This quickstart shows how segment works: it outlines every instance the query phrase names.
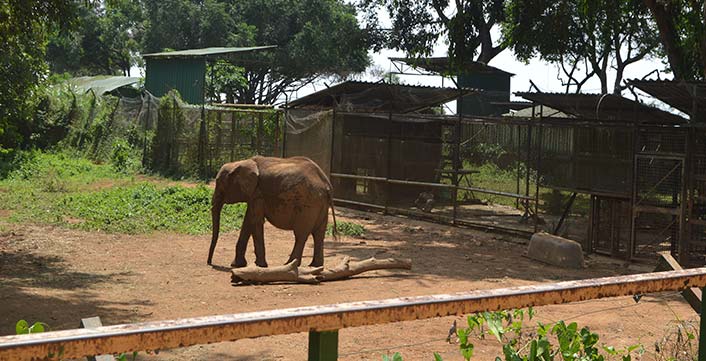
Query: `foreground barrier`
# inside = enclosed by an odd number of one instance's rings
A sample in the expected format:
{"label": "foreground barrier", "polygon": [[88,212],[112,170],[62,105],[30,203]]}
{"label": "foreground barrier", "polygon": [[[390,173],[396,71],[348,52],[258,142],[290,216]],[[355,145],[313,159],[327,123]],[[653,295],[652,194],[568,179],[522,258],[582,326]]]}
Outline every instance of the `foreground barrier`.
{"label": "foreground barrier", "polygon": [[[601,278],[451,294],[399,298],[265,311],[109,326],[95,328],[59,331],[36,334],[0,337],[0,360],[19,360],[73,358],[95,355],[147,350],[156,350],[274,335],[309,332],[309,361],[337,360],[338,330],[344,328],[467,314],[478,312],[575,302],[593,299],[670,291],[679,291],[692,287],[706,288],[706,268],[693,269]],[[699,344],[699,361],[706,361],[706,322],[702,317]],[[702,302],[701,315],[706,308]]]}

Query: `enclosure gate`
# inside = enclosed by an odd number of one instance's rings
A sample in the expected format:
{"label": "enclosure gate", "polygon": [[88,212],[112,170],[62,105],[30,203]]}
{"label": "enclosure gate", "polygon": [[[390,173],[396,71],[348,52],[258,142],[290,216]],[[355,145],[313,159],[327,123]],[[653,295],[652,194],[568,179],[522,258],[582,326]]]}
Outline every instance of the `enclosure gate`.
{"label": "enclosure gate", "polygon": [[686,264],[687,251],[685,245],[685,213],[686,202],[684,182],[685,172],[685,157],[681,155],[667,155],[645,154],[637,153],[634,162],[631,229],[629,251],[628,258],[650,255],[660,251],[668,251],[678,256],[680,263]]}

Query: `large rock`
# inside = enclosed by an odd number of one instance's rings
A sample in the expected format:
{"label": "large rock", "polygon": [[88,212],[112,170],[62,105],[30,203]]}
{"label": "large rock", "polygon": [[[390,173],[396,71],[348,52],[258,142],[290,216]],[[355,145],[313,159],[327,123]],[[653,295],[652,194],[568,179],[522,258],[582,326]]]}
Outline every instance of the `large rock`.
{"label": "large rock", "polygon": [[530,239],[527,256],[530,258],[546,263],[560,267],[578,269],[583,268],[584,262],[582,248],[578,242],[568,239],[541,232],[543,233],[535,233]]}

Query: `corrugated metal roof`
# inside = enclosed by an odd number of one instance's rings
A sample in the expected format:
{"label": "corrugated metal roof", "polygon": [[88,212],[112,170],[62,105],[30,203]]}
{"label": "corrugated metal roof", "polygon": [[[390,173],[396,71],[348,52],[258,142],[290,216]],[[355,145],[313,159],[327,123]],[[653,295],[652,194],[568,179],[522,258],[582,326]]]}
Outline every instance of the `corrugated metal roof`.
{"label": "corrugated metal roof", "polygon": [[[420,68],[431,72],[443,74],[456,74],[458,71],[451,69],[449,57],[424,57],[420,58],[400,57],[390,57],[389,60],[403,62],[414,68]],[[481,62],[470,61],[465,63],[460,69],[468,73],[494,73],[505,74],[511,76],[516,75]]]}
{"label": "corrugated metal roof", "polygon": [[425,86],[393,84],[378,82],[347,81],[287,103],[287,108],[334,108],[345,111],[406,113],[427,108],[445,103],[457,98],[463,91],[464,95],[479,91],[471,89],[444,88]]}
{"label": "corrugated metal roof", "polygon": [[683,113],[691,115],[692,119],[697,120],[706,120],[706,82],[693,81],[659,80],[629,80],[630,84],[658,99]]}
{"label": "corrugated metal roof", "polygon": [[663,124],[677,124],[687,122],[684,118],[668,112],[613,94],[575,94],[553,93],[539,93],[519,92],[515,94],[524,98],[550,107],[585,120],[635,122]]}
{"label": "corrugated metal roof", "polygon": [[74,85],[83,92],[93,90],[96,95],[101,95],[121,87],[131,85],[139,82],[140,78],[134,77],[101,75],[99,76],[91,76],[77,77],[69,79],[68,82]]}
{"label": "corrugated metal roof", "polygon": [[195,49],[191,49],[154,53],[143,54],[142,58],[193,58],[210,57],[218,55],[225,55],[233,53],[247,52],[263,50],[275,48],[278,47],[275,45],[271,45],[267,46],[243,47],[214,47]]}

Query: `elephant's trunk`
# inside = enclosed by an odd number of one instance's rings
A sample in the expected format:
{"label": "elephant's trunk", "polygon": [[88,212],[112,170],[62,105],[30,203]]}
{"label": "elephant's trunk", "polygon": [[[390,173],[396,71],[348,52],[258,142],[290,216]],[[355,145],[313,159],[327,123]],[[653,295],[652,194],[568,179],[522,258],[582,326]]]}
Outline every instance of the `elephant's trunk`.
{"label": "elephant's trunk", "polygon": [[212,219],[212,237],[210,246],[209,251],[207,264],[210,265],[212,264],[212,259],[218,239],[219,235],[220,223],[220,219],[221,213],[223,206],[223,199],[216,190],[212,199],[212,205],[211,209]]}

